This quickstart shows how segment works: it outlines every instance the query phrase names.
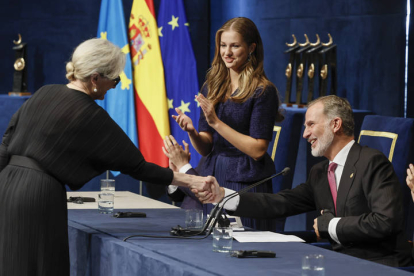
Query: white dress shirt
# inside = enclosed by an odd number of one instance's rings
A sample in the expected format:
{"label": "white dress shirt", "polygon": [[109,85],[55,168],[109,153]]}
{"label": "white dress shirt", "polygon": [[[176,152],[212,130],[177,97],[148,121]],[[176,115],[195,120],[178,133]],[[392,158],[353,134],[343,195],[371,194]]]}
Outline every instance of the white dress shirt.
{"label": "white dress shirt", "polygon": [[[342,174],[347,157],[352,146],[355,142],[356,141],[352,140],[344,147],[341,150],[334,158],[333,160],[329,161],[329,165],[332,162],[336,163],[338,165],[335,171],[335,178],[337,186],[337,190],[338,190]],[[340,219],[339,217],[334,217],[329,223],[328,228],[328,232],[330,236],[333,240],[339,244],[340,244],[339,240],[337,236],[336,229],[338,223]]]}

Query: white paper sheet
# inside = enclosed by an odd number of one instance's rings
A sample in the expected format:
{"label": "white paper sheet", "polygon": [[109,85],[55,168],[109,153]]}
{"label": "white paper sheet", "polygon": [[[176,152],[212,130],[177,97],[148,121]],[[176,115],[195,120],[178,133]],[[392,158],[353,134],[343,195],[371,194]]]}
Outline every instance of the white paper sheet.
{"label": "white paper sheet", "polygon": [[247,231],[249,232],[243,231],[245,232],[233,232],[233,237],[239,242],[305,242],[305,241],[296,236],[292,235],[285,235],[272,232],[268,231]]}

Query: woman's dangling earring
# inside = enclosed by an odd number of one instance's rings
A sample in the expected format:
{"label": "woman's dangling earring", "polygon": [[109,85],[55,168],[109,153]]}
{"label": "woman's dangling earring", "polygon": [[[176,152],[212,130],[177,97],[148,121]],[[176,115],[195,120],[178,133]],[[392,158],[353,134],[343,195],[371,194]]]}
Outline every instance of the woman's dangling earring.
{"label": "woman's dangling earring", "polygon": [[251,51],[248,56],[248,57],[247,61],[250,62],[251,60],[251,53],[252,55]]}
{"label": "woman's dangling earring", "polygon": [[93,91],[96,93],[98,91],[96,87],[94,87]]}

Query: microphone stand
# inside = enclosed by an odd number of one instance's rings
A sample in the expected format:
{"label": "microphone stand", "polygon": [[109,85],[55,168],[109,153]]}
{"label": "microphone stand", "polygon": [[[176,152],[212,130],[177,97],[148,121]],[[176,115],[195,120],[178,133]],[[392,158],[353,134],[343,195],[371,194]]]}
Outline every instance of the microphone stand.
{"label": "microphone stand", "polygon": [[[210,213],[210,217],[206,222],[201,230],[191,230],[186,228],[178,227],[173,227],[171,231],[171,236],[161,236],[139,235],[132,235],[127,237],[122,241],[125,241],[133,237],[140,237],[163,238],[170,238],[193,239],[204,239],[210,235],[213,229],[219,220],[224,208],[224,205],[232,198],[238,195],[244,194],[249,190],[271,179],[280,175],[287,175],[290,171],[290,167],[285,167],[281,172],[268,177],[257,182],[242,189],[224,197],[217,203]],[[201,235],[205,235],[204,237],[196,238],[191,238],[194,236]],[[220,203],[225,200],[223,204],[220,207]],[[209,225],[211,226],[207,232],[206,231]]]}

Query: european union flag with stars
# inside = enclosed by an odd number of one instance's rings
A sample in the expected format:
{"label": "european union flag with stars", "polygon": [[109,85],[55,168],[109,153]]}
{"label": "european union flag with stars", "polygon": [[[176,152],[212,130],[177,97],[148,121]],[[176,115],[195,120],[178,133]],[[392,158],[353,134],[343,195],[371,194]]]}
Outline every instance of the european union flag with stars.
{"label": "european union flag with stars", "polygon": [[[130,54],[130,50],[127,38],[127,33],[125,23],[125,19],[121,0],[102,0],[101,5],[97,36],[99,38],[108,40],[120,47],[122,51],[126,54],[126,64],[124,70],[120,76],[121,80],[115,89],[110,89],[106,95],[104,101],[96,100],[97,104],[104,108],[112,118],[124,131],[135,145],[138,145],[134,95],[132,80],[132,70]],[[112,171],[112,174],[116,177],[121,173]]]}
{"label": "european union flag with stars", "polygon": [[195,96],[199,90],[197,75],[196,63],[189,34],[187,21],[182,0],[162,0],[159,7],[158,19],[159,37],[164,68],[165,80],[168,102],[170,121],[171,134],[175,137],[178,143],[182,145],[182,140],[185,140],[190,145],[191,159],[191,166],[196,167],[201,157],[192,146],[187,133],[180,128],[171,115],[176,114],[175,108],[179,108],[184,113],[192,119],[195,128],[198,129],[198,124],[200,108],[198,104],[195,100]]}

